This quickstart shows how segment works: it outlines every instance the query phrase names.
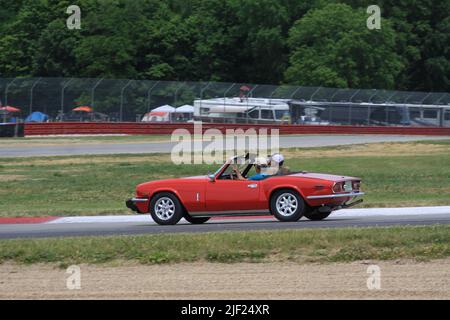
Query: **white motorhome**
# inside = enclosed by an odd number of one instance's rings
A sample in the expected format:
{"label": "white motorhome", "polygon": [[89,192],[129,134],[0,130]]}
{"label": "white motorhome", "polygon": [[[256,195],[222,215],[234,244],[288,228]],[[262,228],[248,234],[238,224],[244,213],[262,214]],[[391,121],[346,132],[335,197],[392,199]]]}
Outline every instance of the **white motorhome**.
{"label": "white motorhome", "polygon": [[288,99],[281,99],[236,97],[234,98],[218,98],[199,100],[194,100],[194,119],[208,122],[212,122],[251,123],[278,123],[290,121]]}

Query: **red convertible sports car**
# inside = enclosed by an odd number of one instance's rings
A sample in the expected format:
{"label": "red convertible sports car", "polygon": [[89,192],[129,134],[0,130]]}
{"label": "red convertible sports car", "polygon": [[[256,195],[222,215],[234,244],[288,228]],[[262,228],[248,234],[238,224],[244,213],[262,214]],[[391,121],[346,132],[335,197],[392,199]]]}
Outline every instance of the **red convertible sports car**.
{"label": "red convertible sports car", "polygon": [[[245,180],[251,173],[255,166],[255,157],[248,154],[242,157],[234,157],[228,161],[213,174],[183,178],[161,180],[148,182],[138,185],[136,189],[136,196],[126,202],[127,207],[139,213],[150,213],[155,222],[162,225],[174,225],[183,217],[188,221],[194,224],[204,223],[214,216],[235,216],[262,214],[274,215],[279,221],[297,221],[303,216],[311,220],[322,220],[329,216],[332,211],[362,203],[362,199],[349,203],[353,199],[364,194],[360,190],[360,179],[352,177],[326,174],[303,172],[288,172],[268,176],[264,179],[259,181]],[[235,164],[240,164],[239,172],[240,180],[234,170]]]}

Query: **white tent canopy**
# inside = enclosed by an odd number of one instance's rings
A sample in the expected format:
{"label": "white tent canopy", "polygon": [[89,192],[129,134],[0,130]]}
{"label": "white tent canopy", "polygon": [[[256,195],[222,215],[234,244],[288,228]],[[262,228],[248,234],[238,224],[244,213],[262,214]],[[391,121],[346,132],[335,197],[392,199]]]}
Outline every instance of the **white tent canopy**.
{"label": "white tent canopy", "polygon": [[176,107],[176,112],[179,113],[194,113],[194,107],[190,105],[186,105],[188,104],[181,106],[177,108]]}
{"label": "white tent canopy", "polygon": [[158,107],[150,111],[155,112],[167,112],[172,113],[170,112],[175,112],[176,108],[173,107],[169,105],[165,105]]}

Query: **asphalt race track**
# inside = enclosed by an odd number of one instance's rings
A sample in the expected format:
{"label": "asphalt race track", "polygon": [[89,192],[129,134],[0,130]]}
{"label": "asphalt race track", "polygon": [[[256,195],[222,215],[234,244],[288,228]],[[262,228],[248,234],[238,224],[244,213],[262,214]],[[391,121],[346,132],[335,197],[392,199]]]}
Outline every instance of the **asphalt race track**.
{"label": "asphalt race track", "polygon": [[272,216],[256,217],[216,218],[202,225],[192,225],[183,220],[179,224],[172,226],[160,226],[153,222],[149,215],[109,217],[74,217],[62,218],[53,222],[37,224],[10,224],[0,225],[0,239],[29,238],[87,236],[126,235],[180,233],[194,233],[232,231],[265,230],[303,229],[320,228],[365,227],[385,226],[450,224],[450,207],[441,207],[405,208],[391,209],[387,208],[379,209],[351,209],[338,211],[325,220],[321,221],[310,221],[304,218],[298,222],[286,223],[276,221]]}
{"label": "asphalt race track", "polygon": [[[106,154],[131,154],[154,153],[170,153],[173,147],[177,143],[165,142],[142,142],[140,143],[121,143],[73,144],[54,146],[9,146],[1,147],[0,152],[0,157],[22,157],[45,156],[78,155],[84,155],[95,154],[99,155]],[[401,142],[425,140],[433,140],[448,139],[448,136],[413,136],[391,135],[295,135],[291,136],[280,136],[280,148],[300,147],[318,147],[344,145],[386,142]]]}

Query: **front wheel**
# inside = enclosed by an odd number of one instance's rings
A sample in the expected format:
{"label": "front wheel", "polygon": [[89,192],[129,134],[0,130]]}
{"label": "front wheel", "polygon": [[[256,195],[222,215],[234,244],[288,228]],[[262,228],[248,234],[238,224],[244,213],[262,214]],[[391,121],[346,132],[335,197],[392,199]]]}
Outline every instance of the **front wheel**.
{"label": "front wheel", "polygon": [[174,194],[166,192],[163,192],[158,194],[153,197],[150,203],[150,212],[152,217],[154,221],[161,225],[176,225],[183,216],[183,208],[178,198]]}
{"label": "front wheel", "polygon": [[210,217],[193,217],[188,214],[185,214],[184,217],[186,220],[192,224],[202,224],[210,220]]}
{"label": "front wheel", "polygon": [[273,214],[279,221],[288,222],[298,221],[302,216],[305,210],[305,203],[301,196],[295,191],[288,189],[283,189],[275,192],[272,196],[270,202],[270,207]]}

